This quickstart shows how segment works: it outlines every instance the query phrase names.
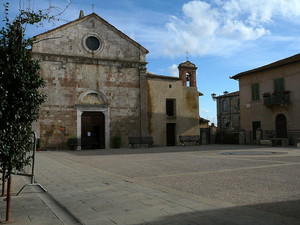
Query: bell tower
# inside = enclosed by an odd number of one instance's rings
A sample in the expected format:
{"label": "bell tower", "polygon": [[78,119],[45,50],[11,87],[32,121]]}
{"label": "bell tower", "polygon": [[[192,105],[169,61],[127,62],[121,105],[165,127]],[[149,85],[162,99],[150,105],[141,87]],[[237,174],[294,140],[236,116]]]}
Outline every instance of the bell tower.
{"label": "bell tower", "polygon": [[179,65],[178,67],[179,71],[179,77],[180,77],[182,81],[182,85],[185,86],[192,87],[196,87],[196,72],[197,68],[195,64],[191,63],[188,59],[187,61],[180,64]]}

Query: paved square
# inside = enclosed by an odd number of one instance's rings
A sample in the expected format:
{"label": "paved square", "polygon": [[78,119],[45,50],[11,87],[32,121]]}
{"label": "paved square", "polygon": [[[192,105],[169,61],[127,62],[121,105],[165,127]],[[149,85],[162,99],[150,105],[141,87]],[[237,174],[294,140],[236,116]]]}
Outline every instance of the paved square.
{"label": "paved square", "polygon": [[59,201],[65,206],[85,224],[173,224],[300,224],[300,148],[271,148],[255,146],[205,145],[203,146],[169,147],[146,149],[119,149],[84,151],[64,151],[38,152],[36,163],[36,179]]}

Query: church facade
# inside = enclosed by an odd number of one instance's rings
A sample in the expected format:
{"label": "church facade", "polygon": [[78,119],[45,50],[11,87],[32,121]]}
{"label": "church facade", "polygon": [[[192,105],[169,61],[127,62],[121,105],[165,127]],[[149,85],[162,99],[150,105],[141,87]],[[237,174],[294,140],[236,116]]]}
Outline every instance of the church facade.
{"label": "church facade", "polygon": [[[81,13],[78,19],[37,36],[32,49],[32,57],[40,62],[41,69],[40,73],[46,84],[42,91],[47,95],[46,101],[41,107],[39,120],[32,126],[40,139],[42,147],[48,149],[54,148],[58,149],[65,148],[69,139],[80,139],[82,143],[94,143],[96,148],[109,148],[113,139],[117,137],[121,140],[121,146],[126,147],[128,143],[128,137],[143,136],[154,136],[154,142],[158,145],[177,145],[176,136],[184,133],[199,134],[199,129],[196,128],[199,117],[198,93],[196,85],[196,68],[194,64],[185,65],[179,70],[183,74],[178,78],[158,78],[154,75],[149,75],[146,70],[146,55],[149,51],[94,13],[85,16]],[[173,107],[182,107],[183,115],[179,113],[181,109],[177,109],[176,117],[168,118],[164,126],[158,127],[159,119],[155,116],[160,102],[160,112],[166,116],[166,112],[173,98]],[[161,96],[161,93],[168,93],[159,87],[166,85],[165,90],[174,90],[175,95]],[[168,126],[175,123],[172,140],[167,134]],[[181,122],[181,118],[188,118],[189,123]],[[190,86],[186,87],[186,82],[190,82]]]}

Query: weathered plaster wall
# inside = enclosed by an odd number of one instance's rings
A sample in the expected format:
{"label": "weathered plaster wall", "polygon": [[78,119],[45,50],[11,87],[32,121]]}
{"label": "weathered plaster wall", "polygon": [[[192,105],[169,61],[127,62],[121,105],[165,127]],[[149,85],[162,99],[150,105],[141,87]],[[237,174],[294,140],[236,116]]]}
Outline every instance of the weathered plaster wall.
{"label": "weathered plaster wall", "polygon": [[[166,123],[176,123],[176,134],[177,140],[179,135],[199,135],[199,107],[198,98],[199,94],[196,87],[186,87],[182,86],[182,80],[178,79],[171,79],[151,78],[147,77],[148,93],[148,130],[150,135],[154,137],[155,144],[162,145],[166,145]],[[173,118],[168,118],[166,115],[166,99],[176,99],[176,116]],[[178,139],[176,144],[179,144]]]}
{"label": "weathered plaster wall", "polygon": [[[300,129],[300,119],[299,115],[300,107],[299,103],[300,101],[300,91],[299,87],[300,77],[300,63],[294,63],[283,66],[247,75],[241,77],[239,82],[240,88],[240,98],[241,122],[241,126],[243,129],[252,131],[252,121],[261,121],[262,130],[275,130],[275,122],[277,114],[284,114],[287,119],[287,125],[289,130],[293,130]],[[290,104],[267,107],[263,105],[263,99],[262,94],[266,92],[274,93],[274,79],[284,78],[285,90],[290,91]],[[256,101],[251,101],[251,85],[255,83],[259,83],[260,89],[260,100]]]}

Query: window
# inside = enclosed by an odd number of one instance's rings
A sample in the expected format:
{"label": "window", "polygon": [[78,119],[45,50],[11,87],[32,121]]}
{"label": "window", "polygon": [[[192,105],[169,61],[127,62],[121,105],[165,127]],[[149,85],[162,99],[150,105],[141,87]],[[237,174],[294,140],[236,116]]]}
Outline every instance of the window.
{"label": "window", "polygon": [[284,78],[277,78],[279,79],[275,79],[274,82],[274,92],[281,93],[285,92],[284,91]]}
{"label": "window", "polygon": [[89,49],[93,51],[97,50],[100,46],[100,42],[99,39],[93,36],[89,36],[86,40],[86,45]]}
{"label": "window", "polygon": [[186,86],[190,86],[191,78],[191,77],[190,73],[186,73]]}
{"label": "window", "polygon": [[176,115],[175,116],[176,103],[176,99],[166,99],[166,115],[169,117],[175,117]]}
{"label": "window", "polygon": [[222,110],[223,112],[227,112],[228,110],[228,101],[227,100],[223,100],[222,103]]}
{"label": "window", "polygon": [[101,38],[97,33],[91,32],[83,36],[82,43],[83,48],[88,52],[94,54],[99,53],[103,48],[103,42]]}
{"label": "window", "polygon": [[252,84],[252,100],[255,101],[260,100],[259,91],[259,83],[254,83],[256,84]]}
{"label": "window", "polygon": [[223,128],[227,128],[228,122],[227,118],[225,116],[223,119]]}

